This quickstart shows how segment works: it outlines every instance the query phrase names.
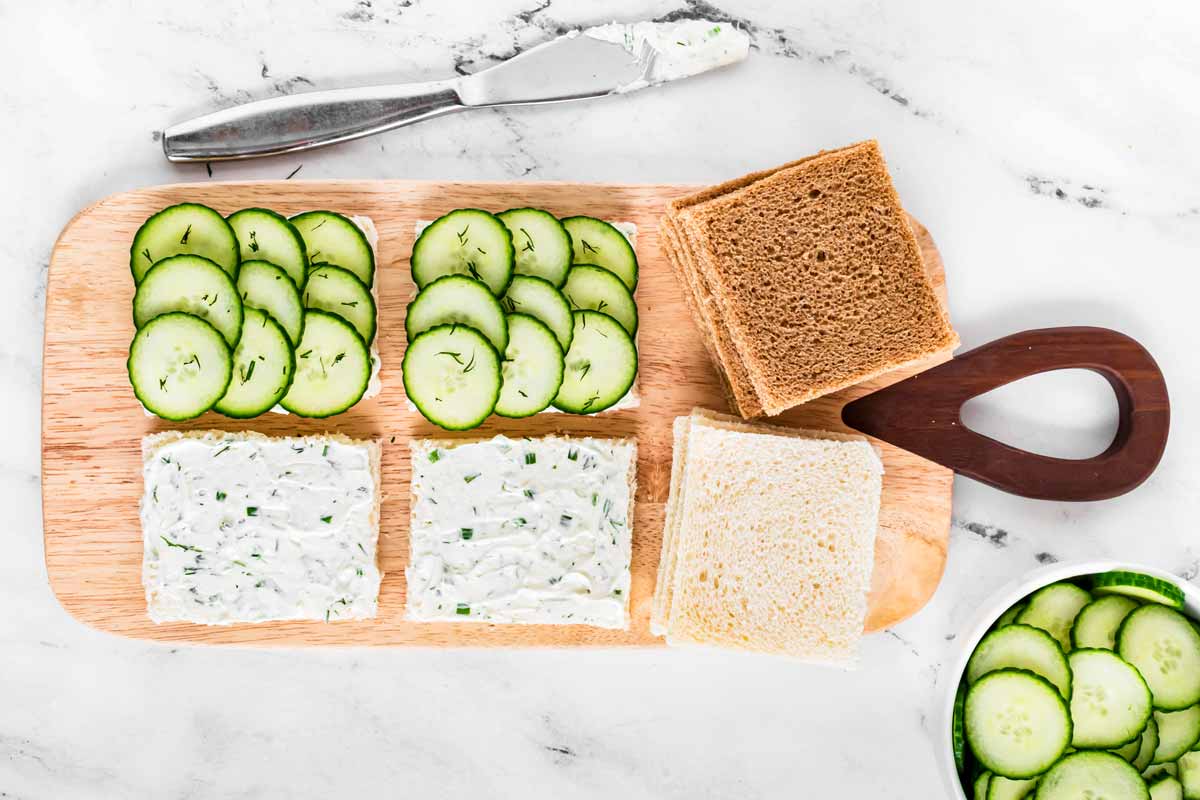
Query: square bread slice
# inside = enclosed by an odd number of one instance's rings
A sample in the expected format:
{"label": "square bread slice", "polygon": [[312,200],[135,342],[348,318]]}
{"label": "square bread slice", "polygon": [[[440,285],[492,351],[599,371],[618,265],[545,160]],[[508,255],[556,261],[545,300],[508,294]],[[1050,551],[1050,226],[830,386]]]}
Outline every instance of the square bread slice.
{"label": "square bread slice", "polygon": [[884,467],[866,438],[849,435],[751,426],[700,411],[676,429],[676,451],[680,455],[679,474],[674,471],[664,536],[664,557],[652,612],[653,630],[664,631],[670,645],[705,645],[785,655],[812,662],[852,666],[866,616]]}
{"label": "square bread slice", "polygon": [[463,622],[582,625],[628,630],[636,465],[636,440],[558,436],[512,439],[501,435],[487,440],[413,440],[410,444],[412,462],[410,552],[406,619],[422,622]]}
{"label": "square bread slice", "polygon": [[149,616],[156,622],[187,622],[216,625],[284,620],[322,620],[366,619],[376,616],[381,575],[377,559],[380,513],[381,444],[334,435],[275,438],[255,433],[228,433],[219,431],[171,432],[149,435],[142,440],[144,492],[140,507],[143,532],[143,578]]}
{"label": "square bread slice", "polygon": [[667,213],[690,249],[692,269],[702,276],[713,298],[712,326],[727,333],[727,352],[720,359],[732,385],[743,371],[765,413],[771,416],[814,398],[952,349],[959,343],[941,303],[935,295],[908,219],[901,207],[877,144],[872,141],[822,153],[771,171],[756,173],[672,202]]}

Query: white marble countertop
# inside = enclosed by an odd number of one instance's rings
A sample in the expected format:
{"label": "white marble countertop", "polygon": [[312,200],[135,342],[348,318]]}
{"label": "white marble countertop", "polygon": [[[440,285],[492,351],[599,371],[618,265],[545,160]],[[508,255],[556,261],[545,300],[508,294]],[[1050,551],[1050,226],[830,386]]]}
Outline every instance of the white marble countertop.
{"label": "white marble countertop", "polygon": [[[489,0],[304,0],[181,5],[131,1],[4,3],[3,170],[0,318],[0,408],[11,422],[0,457],[0,492],[6,517],[0,547],[0,798],[530,797],[941,797],[933,752],[933,728],[963,624],[994,589],[1042,563],[1107,555],[1147,562],[1191,578],[1200,570],[1200,431],[1190,412],[1200,406],[1196,364],[1200,177],[1196,4],[1108,4],[722,0],[719,9],[701,0]],[[39,380],[46,267],[54,237],[76,210],[112,192],[160,182],[210,180],[204,166],[172,167],[151,133],[171,121],[247,98],[371,81],[434,78],[472,70],[570,27],[618,19],[692,15],[736,21],[755,37],[751,59],[740,67],[667,88],[588,104],[452,116],[321,152],[233,166],[213,164],[211,179],[381,177],[712,182],[869,136],[880,139],[905,206],[931,229],[946,262],[953,316],[967,348],[1024,328],[1063,324],[1104,324],[1134,335],[1154,353],[1168,378],[1175,410],[1171,443],[1157,475],[1132,495],[1097,505],[1022,501],[960,478],[947,577],[932,603],[915,618],[864,642],[861,670],[845,674],[763,658],[657,650],[562,652],[387,650],[266,651],[172,647],[121,640],[86,629],[62,612],[45,581],[39,510]],[[1027,382],[974,405],[971,419],[1023,446],[1080,456],[1102,449],[1112,432],[1115,404],[1101,379],[1062,373]]]}

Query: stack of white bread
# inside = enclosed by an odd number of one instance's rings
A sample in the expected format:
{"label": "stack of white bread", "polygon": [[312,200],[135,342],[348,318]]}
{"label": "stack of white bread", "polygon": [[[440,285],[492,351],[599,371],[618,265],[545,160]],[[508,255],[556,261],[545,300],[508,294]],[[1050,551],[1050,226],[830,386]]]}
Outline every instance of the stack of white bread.
{"label": "stack of white bread", "polygon": [[784,655],[806,661],[852,667],[865,622],[881,496],[883,464],[866,437],[747,424],[732,417],[698,410],[675,420],[673,463],[658,580],[652,608],[651,630],[672,645],[702,645]]}

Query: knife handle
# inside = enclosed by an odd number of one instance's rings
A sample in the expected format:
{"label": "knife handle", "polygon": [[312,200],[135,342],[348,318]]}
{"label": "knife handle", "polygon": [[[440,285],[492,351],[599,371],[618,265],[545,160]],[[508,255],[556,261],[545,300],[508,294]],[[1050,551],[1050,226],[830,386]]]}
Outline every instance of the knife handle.
{"label": "knife handle", "polygon": [[164,153],[171,162],[183,162],[241,159],[295,152],[357,138],[463,109],[456,80],[310,92],[273,98],[242,105],[209,114],[172,126],[164,131],[162,138]]}
{"label": "knife handle", "polygon": [[[1065,327],[1025,331],[1002,338],[955,357],[950,361],[850,403],[843,408],[842,419],[850,427],[910,451],[995,488],[1029,498],[1060,501],[1087,501],[1107,499],[1135,489],[1154,471],[1165,448],[1169,430],[1170,406],[1165,379],[1153,358],[1136,340],[1115,331],[1092,327]],[[966,401],[990,390],[1031,375],[1061,369],[1088,369],[1104,376],[1117,396],[1119,419],[1115,437],[1105,452],[1088,459],[1061,459],[1023,451],[971,430],[962,423],[961,408]]]}

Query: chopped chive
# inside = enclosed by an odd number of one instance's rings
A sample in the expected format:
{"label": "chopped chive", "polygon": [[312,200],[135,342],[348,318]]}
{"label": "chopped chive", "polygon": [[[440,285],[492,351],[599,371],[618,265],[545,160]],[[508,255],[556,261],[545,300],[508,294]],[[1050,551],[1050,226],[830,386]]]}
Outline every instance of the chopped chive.
{"label": "chopped chive", "polygon": [[464,476],[464,482],[468,484],[477,479],[480,475],[480,473],[476,473],[470,475]]}
{"label": "chopped chive", "polygon": [[233,563],[239,565],[237,566],[245,567],[247,566],[245,562],[238,560],[233,560],[232,564]]}
{"label": "chopped chive", "polygon": [[560,525],[563,527],[568,527],[573,520],[572,516],[568,514],[562,514],[560,518]]}
{"label": "chopped chive", "polygon": [[578,461],[579,451],[575,448],[571,448],[568,453],[568,460],[574,461]]}
{"label": "chopped chive", "polygon": [[592,498],[592,505],[593,507],[597,505],[598,495],[599,494],[593,493]]}
{"label": "chopped chive", "polygon": [[178,543],[172,541],[166,537],[160,535],[160,537],[169,547],[181,549],[187,551],[202,552],[199,548],[192,546]]}
{"label": "chopped chive", "polygon": [[429,453],[428,459],[431,463],[436,462],[440,459],[440,452],[436,449]]}
{"label": "chopped chive", "polygon": [[247,515],[253,517],[258,515],[258,507],[250,506],[246,510]]}
{"label": "chopped chive", "polygon": [[527,465],[535,464],[537,459],[535,453],[529,452],[525,454],[524,460]]}
{"label": "chopped chive", "polygon": [[526,498],[533,499],[534,495],[533,490],[529,489],[524,489],[523,493]]}
{"label": "chopped chive", "polygon": [[463,603],[458,603],[456,609],[456,613],[459,615],[470,615],[470,605]]}
{"label": "chopped chive", "polygon": [[460,528],[460,532],[462,539],[467,540],[472,539],[473,535],[473,528]]}
{"label": "chopped chive", "polygon": [[613,594],[618,596],[622,594],[622,590],[619,588],[617,588],[613,590]]}
{"label": "chopped chive", "polygon": [[328,455],[329,447],[328,445],[324,445],[322,455],[323,457]]}
{"label": "chopped chive", "polygon": [[330,524],[332,519],[332,516],[322,516],[321,521],[326,524]]}

